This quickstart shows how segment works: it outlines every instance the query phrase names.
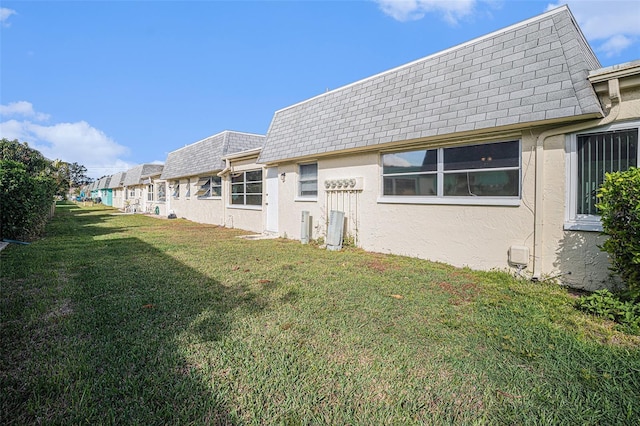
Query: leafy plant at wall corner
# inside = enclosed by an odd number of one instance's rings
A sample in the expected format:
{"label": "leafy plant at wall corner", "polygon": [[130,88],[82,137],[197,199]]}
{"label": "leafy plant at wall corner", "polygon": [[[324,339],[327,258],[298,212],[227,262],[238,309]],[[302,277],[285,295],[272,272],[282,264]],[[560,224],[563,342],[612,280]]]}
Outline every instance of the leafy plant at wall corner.
{"label": "leafy plant at wall corner", "polygon": [[608,290],[599,290],[587,296],[581,297],[576,303],[577,308],[588,313],[606,318],[621,324],[626,331],[635,334],[640,334],[640,302],[632,300],[622,301],[619,297]]}
{"label": "leafy plant at wall corner", "polygon": [[54,197],[59,186],[56,177],[52,175],[53,164],[39,152],[16,140],[10,141],[4,138],[0,142],[0,238],[23,239],[31,239],[42,234],[45,225],[49,217]]}
{"label": "leafy plant at wall corner", "polygon": [[608,253],[611,258],[612,265],[610,269],[619,275],[627,286],[627,290],[633,295],[640,296],[640,168],[633,167],[626,171],[622,172],[607,173],[604,181],[598,193],[599,202],[597,206],[601,215],[601,220],[604,234],[608,236],[607,240],[599,248]]}

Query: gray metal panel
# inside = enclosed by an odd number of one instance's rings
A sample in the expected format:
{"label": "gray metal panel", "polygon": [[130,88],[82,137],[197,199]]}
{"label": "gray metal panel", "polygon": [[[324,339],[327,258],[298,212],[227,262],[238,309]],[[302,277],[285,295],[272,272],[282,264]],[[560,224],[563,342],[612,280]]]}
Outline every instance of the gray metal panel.
{"label": "gray metal panel", "polygon": [[267,135],[267,139],[258,161],[265,163],[387,143],[469,131],[478,131],[500,126],[602,113],[597,97],[586,78],[589,70],[599,67],[598,61],[586,42],[567,7],[563,7],[501,31],[390,71],[316,97],[276,112]]}
{"label": "gray metal panel", "polygon": [[163,172],[161,176],[162,179],[171,179],[208,173],[223,169],[225,165],[222,158],[226,155],[263,146],[265,136],[229,131],[225,131],[172,152],[168,154]]}

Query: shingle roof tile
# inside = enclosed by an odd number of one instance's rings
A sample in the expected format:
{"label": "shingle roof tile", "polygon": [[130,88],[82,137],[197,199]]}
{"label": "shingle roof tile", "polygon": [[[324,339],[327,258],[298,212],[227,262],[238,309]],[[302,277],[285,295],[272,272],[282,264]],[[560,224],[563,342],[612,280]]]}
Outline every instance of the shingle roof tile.
{"label": "shingle roof tile", "polygon": [[223,157],[229,154],[261,147],[264,142],[265,136],[231,131],[224,131],[174,151],[168,154],[163,172],[161,176],[162,179],[172,179],[190,176],[222,170],[224,165]]}
{"label": "shingle roof tile", "polygon": [[160,173],[163,169],[163,165],[159,164],[142,164],[128,170],[123,180],[123,186],[133,186],[142,184],[142,176],[148,176],[155,173]]}

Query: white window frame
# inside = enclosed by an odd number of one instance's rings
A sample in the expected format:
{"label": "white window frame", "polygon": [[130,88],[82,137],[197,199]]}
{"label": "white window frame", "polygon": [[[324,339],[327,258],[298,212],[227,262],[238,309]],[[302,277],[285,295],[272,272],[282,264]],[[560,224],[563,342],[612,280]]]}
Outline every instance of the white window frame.
{"label": "white window frame", "polygon": [[192,179],[188,178],[186,184],[185,199],[190,199],[191,195],[191,180]]}
{"label": "white window frame", "polygon": [[[198,190],[196,194],[197,199],[203,199],[201,200],[212,199],[221,199],[222,195],[222,178],[214,174],[215,175],[210,175],[199,177],[197,183]],[[219,188],[218,195],[210,195],[214,192],[214,188]],[[205,186],[209,189],[205,189],[204,195],[198,195]],[[219,182],[214,184],[214,180],[215,181]]]}
{"label": "white window frame", "polygon": [[[637,128],[640,137],[640,120],[633,120],[590,129],[570,134],[566,136],[565,154],[565,165],[566,169],[565,184],[565,209],[564,230],[581,231],[602,232],[603,229],[599,215],[577,215],[578,193],[577,189],[578,169],[578,163],[577,142],[578,136],[611,131],[627,130]],[[637,152],[638,157],[637,161],[640,166],[640,148]]]}
{"label": "white window frame", "polygon": [[[502,140],[488,141],[484,143],[469,143],[458,145],[439,147],[430,147],[407,149],[400,151],[389,151],[381,152],[379,157],[380,181],[379,195],[377,203],[451,205],[480,205],[503,206],[520,206],[522,197],[522,139],[507,139]],[[444,175],[451,173],[461,173],[468,170],[444,170],[444,150],[451,148],[500,143],[505,142],[518,142],[519,153],[518,164],[518,175],[519,187],[517,196],[497,196],[493,197],[487,196],[444,196]],[[416,195],[384,195],[383,155],[420,150],[433,150],[437,150],[437,170],[425,174],[435,174],[437,177],[437,194],[432,196]],[[512,170],[516,170],[515,166],[511,167],[484,169],[477,169],[469,170],[469,172]]]}
{"label": "white window frame", "polygon": [[153,202],[154,200],[154,184],[148,184],[147,189],[147,201],[149,201]]}
{"label": "white window frame", "polygon": [[[318,193],[318,162],[310,162],[308,163],[302,163],[298,164],[298,182],[297,195],[294,201],[317,201]],[[302,195],[302,184],[306,182],[311,182],[315,180],[316,186],[316,195]],[[302,170],[303,166],[310,166],[315,164],[316,168],[316,172],[315,177],[311,178],[307,177],[303,177]]]}
{"label": "white window frame", "polygon": [[[261,210],[265,200],[265,193],[264,195],[265,185],[264,180],[265,174],[263,169],[250,169],[252,170],[240,171],[231,174],[229,181],[230,188],[229,192],[227,208],[236,209]],[[247,184],[258,183],[258,181],[247,181],[247,173],[257,172],[261,172],[261,180],[259,181],[261,185],[261,193],[247,193]],[[242,184],[243,192],[237,194],[242,194],[244,201],[241,205],[240,203],[235,204],[231,201],[234,194],[233,189],[234,185],[241,186]],[[261,199],[261,203],[259,205],[251,204],[246,204],[246,195],[260,195]],[[233,181],[233,174],[244,174],[243,182],[234,184]]]}

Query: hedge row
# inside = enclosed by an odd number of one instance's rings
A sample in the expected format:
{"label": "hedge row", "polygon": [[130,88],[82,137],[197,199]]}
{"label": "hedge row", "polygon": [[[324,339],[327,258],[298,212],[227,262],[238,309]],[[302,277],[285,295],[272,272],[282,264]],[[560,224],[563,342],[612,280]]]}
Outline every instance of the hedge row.
{"label": "hedge row", "polygon": [[17,161],[2,159],[0,163],[0,238],[23,240],[30,240],[42,234],[45,225],[50,216],[51,209],[56,191],[56,184],[53,178],[45,175],[35,175],[28,172],[25,164]]}

